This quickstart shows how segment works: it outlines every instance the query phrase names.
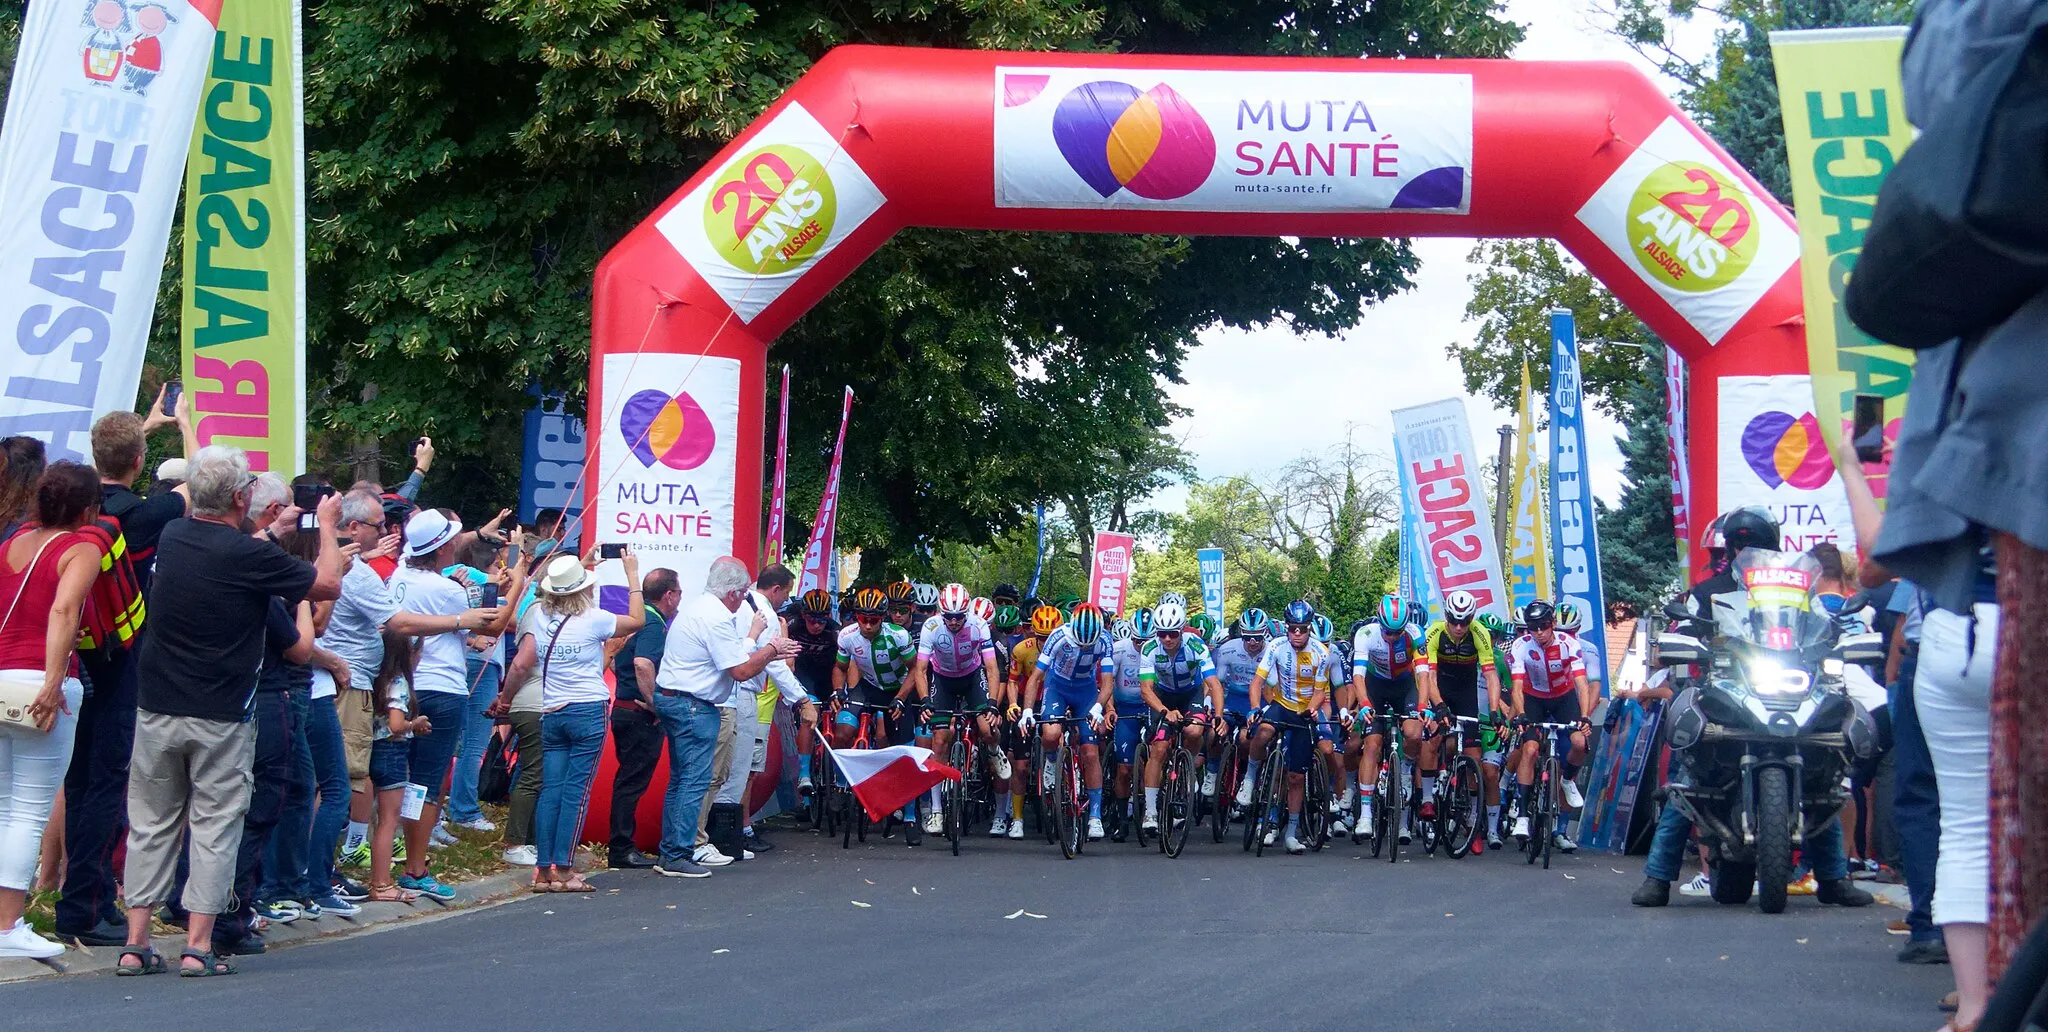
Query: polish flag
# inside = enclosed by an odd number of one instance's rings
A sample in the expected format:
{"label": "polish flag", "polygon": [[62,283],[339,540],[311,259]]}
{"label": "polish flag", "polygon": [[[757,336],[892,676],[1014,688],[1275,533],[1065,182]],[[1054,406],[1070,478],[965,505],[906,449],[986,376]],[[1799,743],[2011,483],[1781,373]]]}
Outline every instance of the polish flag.
{"label": "polish flag", "polygon": [[900,744],[880,749],[829,749],[830,753],[846,781],[860,800],[871,819],[879,821],[942,782],[960,779],[960,772],[934,760],[931,749]]}

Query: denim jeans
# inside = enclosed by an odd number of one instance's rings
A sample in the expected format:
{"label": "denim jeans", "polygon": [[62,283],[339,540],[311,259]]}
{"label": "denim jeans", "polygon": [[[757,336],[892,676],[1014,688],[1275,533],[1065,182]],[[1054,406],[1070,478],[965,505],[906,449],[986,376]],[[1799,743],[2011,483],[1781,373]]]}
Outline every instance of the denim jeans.
{"label": "denim jeans", "polygon": [[316,899],[330,893],[333,882],[335,854],[343,831],[348,823],[351,791],[346,754],[334,696],[310,702],[307,728],[309,749],[319,801],[311,824],[303,893],[307,897]]}
{"label": "denim jeans", "polygon": [[1921,941],[1941,941],[1944,937],[1931,918],[1940,827],[1940,803],[1931,757],[1922,732],[1912,689],[1917,671],[1917,656],[1910,656],[1902,662],[1898,682],[1891,686],[1890,707],[1893,732],[1893,823],[1898,839],[1901,872],[1909,892],[1910,906],[1907,919],[1911,939]]}
{"label": "denim jeans", "polygon": [[[1645,868],[1646,877],[1668,882],[1677,880],[1682,865],[1685,848],[1693,825],[1674,804],[1667,802],[1662,809]],[[1837,816],[1804,840],[1802,862],[1811,869],[1818,881],[1838,881],[1849,877],[1840,821]]]}
{"label": "denim jeans", "polygon": [[468,656],[468,677],[471,687],[470,704],[466,713],[461,743],[456,757],[450,792],[448,812],[450,820],[456,823],[475,821],[484,817],[478,803],[477,792],[482,763],[495,723],[483,713],[495,700],[499,690],[502,670],[498,664],[486,661],[482,654],[471,652]]}
{"label": "denim jeans", "polygon": [[118,907],[113,857],[126,838],[129,768],[137,724],[136,705],[138,688],[136,659],[147,631],[143,630],[126,649],[93,649],[78,653],[86,675],[87,695],[75,711],[78,715],[72,756],[64,780],[65,871],[61,895],[55,907],[55,929],[61,933],[81,933],[107,922],[119,924],[126,920]]}
{"label": "denim jeans", "polygon": [[660,861],[666,866],[678,865],[691,860],[699,830],[700,807],[712,780],[712,762],[720,731],[722,709],[693,696],[656,692],[655,707],[669,744],[670,775],[663,806],[663,833],[660,845]]}
{"label": "denim jeans", "polygon": [[307,687],[284,692],[285,710],[289,728],[290,772],[286,785],[284,809],[265,852],[262,883],[256,896],[261,900],[300,899],[304,886],[315,789],[315,774],[310,751],[307,724],[310,706]]}
{"label": "denim jeans", "polygon": [[460,745],[470,699],[466,696],[434,691],[415,692],[414,699],[417,712],[429,718],[431,729],[428,734],[416,736],[410,740],[409,770],[414,782],[426,786],[428,804],[437,804],[441,798],[452,760]]}
{"label": "denim jeans", "polygon": [[575,703],[544,714],[542,721],[542,785],[535,816],[536,865],[573,868],[575,848],[583,825],[592,782],[606,737],[608,704],[604,702]]}

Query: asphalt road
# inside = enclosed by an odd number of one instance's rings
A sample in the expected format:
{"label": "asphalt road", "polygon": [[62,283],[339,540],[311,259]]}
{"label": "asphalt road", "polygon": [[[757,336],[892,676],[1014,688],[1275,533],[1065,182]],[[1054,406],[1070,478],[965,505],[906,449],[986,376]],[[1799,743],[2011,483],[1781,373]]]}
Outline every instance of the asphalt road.
{"label": "asphalt road", "polygon": [[974,840],[965,856],[875,839],[847,851],[792,829],[774,834],[782,848],[693,882],[639,872],[595,874],[598,894],[537,896],[476,912],[238,959],[242,973],[219,980],[82,976],[0,987],[0,1013],[9,1032],[80,1028],[219,1029],[257,1024],[302,1030],[547,1028],[894,1029],[970,1023],[979,1032],[1108,1027],[1498,1029],[1834,1029],[1924,1032],[1940,1024],[1933,1002],[1950,987],[1948,968],[1898,965],[1883,924],[1901,912],[1881,905],[1850,912],[1798,898],[1778,917],[1679,896],[1663,911],[1629,907],[1641,860],[1585,852],[1541,871],[1511,852],[1464,859],[1370,860],[1347,843],[1307,856],[1254,858],[1199,832],[1181,859],[1104,842],[1071,863],[1043,843]]}

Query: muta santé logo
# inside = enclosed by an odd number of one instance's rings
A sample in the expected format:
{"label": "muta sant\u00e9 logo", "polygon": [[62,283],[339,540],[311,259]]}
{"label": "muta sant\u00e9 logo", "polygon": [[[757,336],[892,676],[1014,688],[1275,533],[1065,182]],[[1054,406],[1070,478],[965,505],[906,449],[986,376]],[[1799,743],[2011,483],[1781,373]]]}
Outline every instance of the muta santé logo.
{"label": "muta sant\u00e9 logo", "polygon": [[1123,188],[1138,196],[1155,200],[1179,199],[1202,185],[1214,167],[1217,146],[1209,126],[1184,97],[1163,83],[1144,91],[1124,82],[1098,81],[1079,86],[1063,98],[1053,114],[1052,133],[1061,155],[1087,184],[1107,199]]}
{"label": "muta sant\u00e9 logo", "polygon": [[801,148],[774,143],[754,150],[722,169],[706,200],[703,216],[706,235],[718,253],[739,270],[758,275],[772,275],[794,269],[813,259],[831,235],[838,204],[833,185],[822,165]]}
{"label": "muta sant\u00e9 logo", "polygon": [[1765,411],[1754,418],[1745,426],[1739,446],[1749,466],[1768,487],[1775,488],[1785,484],[1804,491],[1818,488],[1828,481],[1834,470],[1816,418],[1810,412],[1796,416],[1780,411]]}
{"label": "muta sant\u00e9 logo", "polygon": [[1756,255],[1760,233],[1747,192],[1718,171],[1693,161],[1663,164],[1649,174],[1631,197],[1626,217],[1636,259],[1656,282],[1687,292],[1705,292],[1728,285],[1743,273]]}
{"label": "muta sant\u00e9 logo", "polygon": [[678,392],[672,395],[664,391],[650,389],[637,392],[626,401],[620,413],[619,432],[637,459],[647,468],[658,462],[675,470],[691,470],[704,463],[714,448],[716,436],[706,412],[688,393]]}

